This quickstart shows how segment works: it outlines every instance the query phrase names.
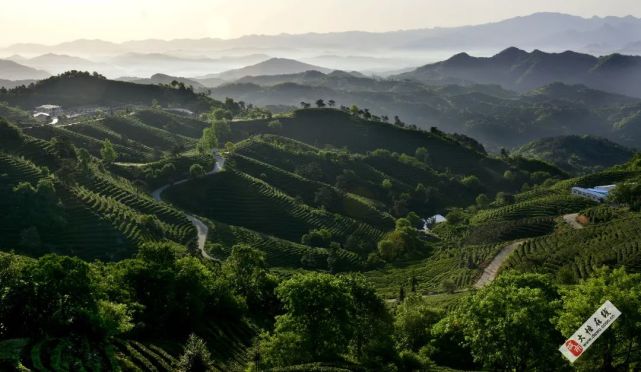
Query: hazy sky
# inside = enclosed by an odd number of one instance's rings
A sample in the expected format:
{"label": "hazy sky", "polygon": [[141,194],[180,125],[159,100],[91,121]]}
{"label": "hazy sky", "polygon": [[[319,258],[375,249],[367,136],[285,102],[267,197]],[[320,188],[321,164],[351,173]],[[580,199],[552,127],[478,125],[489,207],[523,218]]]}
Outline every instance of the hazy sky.
{"label": "hazy sky", "polygon": [[0,13],[0,46],[21,42],[35,42],[49,44],[81,38],[97,38],[114,41],[153,38],[164,39],[213,37],[230,38],[248,34],[262,34],[320,32],[354,30],[378,31],[475,24],[543,11],[561,12],[584,16],[627,15],[641,16],[641,0],[320,0],[316,1],[302,0],[1,0]]}

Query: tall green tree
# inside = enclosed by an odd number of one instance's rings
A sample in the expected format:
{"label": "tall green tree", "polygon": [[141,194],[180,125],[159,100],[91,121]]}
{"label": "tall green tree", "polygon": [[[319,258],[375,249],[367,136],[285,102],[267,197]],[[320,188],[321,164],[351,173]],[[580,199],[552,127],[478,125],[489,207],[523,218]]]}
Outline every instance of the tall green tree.
{"label": "tall green tree", "polygon": [[233,247],[230,255],[225,261],[223,265],[223,272],[227,275],[232,286],[235,291],[244,298],[248,306],[249,310],[261,315],[273,315],[277,304],[274,292],[277,284],[275,278],[268,272],[266,259],[264,253],[247,245],[240,244]]}
{"label": "tall green tree", "polygon": [[101,156],[104,163],[109,164],[113,163],[117,158],[118,155],[111,142],[109,139],[105,139],[102,144],[102,147],[100,151]]}
{"label": "tall green tree", "polygon": [[231,140],[231,128],[228,120],[216,120],[211,124],[219,144],[223,144]]}
{"label": "tall green tree", "polygon": [[512,370],[517,371],[540,370],[557,370],[562,364],[561,356],[557,349],[563,341],[561,334],[555,329],[552,322],[560,306],[560,297],[554,285],[544,276],[537,274],[507,274],[499,277],[491,284],[469,297],[459,309],[448,316],[455,318],[448,321],[458,324],[464,336],[464,345],[470,348],[474,360],[490,370]]}
{"label": "tall green tree", "polygon": [[178,372],[206,372],[213,371],[214,367],[211,355],[204,340],[194,334],[191,334],[188,339],[184,347],[184,351],[179,360],[176,367]]}
{"label": "tall green tree", "polygon": [[556,324],[565,337],[569,337],[607,300],[611,301],[623,314],[605,331],[575,363],[578,368],[588,370],[592,368],[608,371],[613,370],[631,370],[633,361],[641,360],[641,294],[641,274],[626,273],[624,268],[609,270],[605,268],[597,271],[593,277],[566,291],[563,298],[563,307]]}
{"label": "tall green tree", "polygon": [[[372,288],[360,278],[335,276],[327,274],[309,273],[295,276],[281,283],[276,292],[283,305],[285,313],[277,318],[273,333],[262,335],[260,345],[264,366],[285,366],[313,362],[336,362],[348,355],[364,364],[378,357],[385,358],[390,354],[390,319],[384,304],[376,295]],[[381,359],[376,364],[381,365]]]}
{"label": "tall green tree", "polygon": [[197,149],[200,154],[205,154],[210,153],[213,149],[218,147],[219,141],[216,135],[215,129],[211,126],[204,129],[201,137],[197,144]]}

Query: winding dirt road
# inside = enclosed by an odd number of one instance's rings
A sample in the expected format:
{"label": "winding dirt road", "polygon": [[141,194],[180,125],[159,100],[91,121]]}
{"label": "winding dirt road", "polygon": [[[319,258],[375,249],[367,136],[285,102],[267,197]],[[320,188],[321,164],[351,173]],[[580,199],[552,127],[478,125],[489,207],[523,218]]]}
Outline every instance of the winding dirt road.
{"label": "winding dirt road", "polygon": [[[190,222],[194,225],[197,231],[197,242],[198,248],[204,258],[216,261],[219,261],[215,258],[210,256],[205,249],[205,245],[208,234],[208,228],[205,223],[204,223],[195,216],[185,213]],[[182,184],[188,182],[191,178],[187,178],[178,181],[171,184],[167,184],[153,191],[151,194],[154,199],[159,202],[163,202],[162,197],[162,193],[167,189],[175,185]],[[207,176],[217,173],[223,170],[225,159],[217,152],[213,154],[216,159],[213,170],[204,175]]]}
{"label": "winding dirt road", "polygon": [[491,262],[484,270],[481,276],[473,286],[475,288],[479,289],[485,286],[490,283],[497,277],[498,271],[505,261],[516,249],[524,243],[524,241],[518,241],[510,244],[504,247],[494,258]]}

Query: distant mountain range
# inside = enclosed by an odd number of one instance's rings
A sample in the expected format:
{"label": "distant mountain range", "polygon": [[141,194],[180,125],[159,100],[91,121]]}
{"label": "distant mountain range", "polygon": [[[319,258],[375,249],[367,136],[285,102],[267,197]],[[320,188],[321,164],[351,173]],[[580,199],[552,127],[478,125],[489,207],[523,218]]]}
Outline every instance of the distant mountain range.
{"label": "distant mountain range", "polygon": [[511,47],[491,57],[473,57],[465,53],[460,53],[444,61],[423,66],[415,70],[391,77],[397,79],[411,79],[430,84],[499,84],[508,89],[524,92],[555,82],[561,82],[569,84],[582,84],[597,89],[622,94],[641,97],[641,57],[615,54],[600,57],[569,51],[558,53],[548,53],[537,50],[530,52]]}
{"label": "distant mountain range", "polygon": [[122,77],[116,80],[129,82],[139,84],[147,84],[156,85],[161,84],[170,85],[174,81],[181,82],[187,86],[191,86],[197,91],[201,91],[205,90],[205,86],[195,80],[181,77],[177,77],[163,74],[155,74],[148,78],[126,77]]}
{"label": "distant mountain range", "polygon": [[26,58],[19,55],[15,55],[8,58],[9,59],[26,66],[47,71],[53,74],[57,74],[72,70],[85,71],[103,71],[107,69],[111,69],[111,66],[104,64],[94,62],[90,60],[74,56],[59,54],[49,53],[31,58]]}
{"label": "distant mountain range", "polygon": [[0,79],[16,81],[14,80],[42,79],[51,76],[48,72],[25,66],[10,60],[0,60]]}
{"label": "distant mountain range", "polygon": [[641,100],[633,97],[601,91],[578,84],[572,85],[556,82],[522,93],[506,89],[497,84],[427,85],[417,80],[384,79],[361,76],[339,71],[326,74],[314,70],[297,74],[245,77],[235,82],[211,89],[212,97],[219,99],[228,97],[266,107],[286,107],[299,106],[301,101],[313,103],[318,99],[333,100],[339,105],[350,106],[354,104],[361,108],[367,108],[373,115],[393,117],[397,114],[405,122],[427,129],[434,125],[446,131],[462,133],[478,139],[491,150],[496,151],[502,147],[510,148],[523,145],[530,141],[549,136],[586,135],[601,136],[626,146],[639,148],[641,141]]}
{"label": "distant mountain range", "polygon": [[[537,49],[552,52],[562,52],[568,50],[595,55],[614,54],[641,54],[641,19],[630,17],[600,17],[584,18],[560,13],[538,13],[530,15],[512,18],[497,22],[463,27],[433,28],[376,33],[355,31],[349,32],[267,35],[250,35],[227,40],[213,38],[162,40],[141,40],[116,43],[100,40],[78,40],[52,45],[25,43],[0,48],[0,55],[27,66],[56,74],[70,69],[95,70],[108,77],[131,76],[149,76],[156,73],[186,77],[209,76],[265,61],[274,56],[296,60],[315,66],[322,66],[331,70],[357,71],[384,76],[401,73],[422,65],[439,61],[461,51],[480,56],[491,56],[511,45],[528,51]],[[255,71],[252,75],[295,73],[301,70],[267,72]],[[232,75],[225,80],[240,78],[244,72],[240,71],[238,75]],[[214,86],[214,82],[204,84]],[[524,83],[523,90],[528,89]]]}
{"label": "distant mountain range", "polygon": [[287,74],[295,74],[307,71],[317,71],[323,73],[327,73],[332,70],[325,68],[305,63],[290,59],[280,58],[271,58],[271,59],[249,66],[237,69],[227,71],[217,74],[203,76],[204,79],[211,78],[216,78],[228,81],[234,81],[249,76],[269,76]]}
{"label": "distant mountain range", "polygon": [[0,87],[7,89],[11,89],[22,85],[28,85],[36,81],[37,80],[26,79],[28,80],[12,80],[0,79]]}
{"label": "distant mountain range", "polygon": [[[116,43],[99,40],[79,40],[53,45],[31,44],[15,44],[0,50],[0,54],[38,55],[47,53],[68,54],[83,56],[101,56],[131,53],[182,53],[186,55],[229,55],[231,51],[243,51],[242,53],[266,53],[287,56],[287,52],[295,53],[307,50],[323,51],[323,55],[380,57],[382,50],[427,52],[440,51],[485,51],[492,53],[511,45],[522,48],[560,51],[565,50],[574,50],[596,54],[633,51],[638,52],[641,41],[641,19],[633,17],[596,17],[588,18],[556,13],[536,13],[531,15],[512,18],[497,22],[459,27],[441,27],[378,33],[354,31],[348,32],[266,35],[250,35],[228,40],[214,38],[163,40],[141,40]],[[339,65],[331,67],[346,69],[351,67]]]}

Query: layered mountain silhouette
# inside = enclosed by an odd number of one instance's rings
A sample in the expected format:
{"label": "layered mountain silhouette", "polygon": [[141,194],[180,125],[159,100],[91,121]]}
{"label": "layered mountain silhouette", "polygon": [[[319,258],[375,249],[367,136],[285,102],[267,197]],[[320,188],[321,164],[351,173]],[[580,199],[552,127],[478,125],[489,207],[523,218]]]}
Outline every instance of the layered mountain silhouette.
{"label": "layered mountain silhouette", "polygon": [[530,52],[511,47],[491,57],[473,57],[466,53],[457,54],[444,61],[423,66],[413,71],[393,76],[397,79],[410,79],[430,84],[449,84],[453,83],[466,84],[498,84],[507,89],[523,92],[556,82],[571,84],[582,84],[595,89],[637,97],[641,97],[641,57],[615,54],[600,57],[569,51],[558,53],[548,53],[538,50]]}
{"label": "layered mountain silhouette", "polygon": [[354,52],[359,51],[389,49],[409,51],[414,50],[497,50],[508,45],[515,45],[524,48],[536,48],[553,50],[568,49],[599,53],[610,53],[633,48],[635,44],[641,41],[641,20],[634,17],[595,17],[587,18],[566,14],[543,12],[484,24],[455,27],[440,27],[377,33],[356,31],[343,32],[269,35],[248,35],[232,39],[205,38],[199,39],[155,40],[137,40],[120,43],[82,39],[54,45],[30,44],[26,43],[16,44],[4,49],[5,54],[29,54],[62,53],[82,55],[115,55],[129,52],[148,53],[163,53],[171,51],[189,51],[194,52],[236,50],[251,50],[255,51],[316,49],[324,51],[339,50]]}
{"label": "layered mountain silhouette", "polygon": [[15,81],[18,80],[22,80],[43,79],[51,76],[48,72],[29,67],[10,60],[0,60],[0,79]]}
{"label": "layered mountain silhouette", "polygon": [[312,70],[322,72],[329,72],[332,70],[325,68],[301,62],[296,60],[283,58],[272,58],[265,61],[252,65],[237,69],[235,69],[212,75],[205,77],[214,77],[229,81],[236,80],[248,76],[256,76],[290,74],[294,74]]}
{"label": "layered mountain silhouette", "polygon": [[195,80],[191,79],[163,74],[158,73],[153,75],[149,78],[123,77],[116,80],[125,81],[138,84],[147,84],[156,85],[161,84],[170,85],[174,81],[185,84],[187,86],[192,86],[196,90],[201,90],[205,88],[205,86]]}

